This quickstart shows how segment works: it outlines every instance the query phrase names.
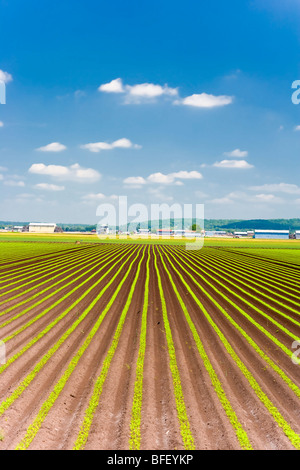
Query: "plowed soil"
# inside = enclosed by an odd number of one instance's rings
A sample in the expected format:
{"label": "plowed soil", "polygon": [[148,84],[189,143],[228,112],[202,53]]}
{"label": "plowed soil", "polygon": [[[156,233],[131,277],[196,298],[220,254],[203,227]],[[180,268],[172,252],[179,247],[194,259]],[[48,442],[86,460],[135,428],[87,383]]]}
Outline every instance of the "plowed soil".
{"label": "plowed soil", "polygon": [[[170,366],[170,355],[159,283],[160,277],[169,322],[187,418],[195,449],[241,449],[243,445],[222,404],[212,379],[197,347],[194,336],[178,296],[182,299],[211,365],[232,408],[253,449],[300,449],[300,366],[292,362],[293,343],[300,335],[300,268],[295,265],[274,262],[268,255],[255,258],[251,270],[247,262],[249,258],[240,253],[204,248],[198,252],[188,252],[179,247],[120,245],[103,244],[80,247],[0,264],[0,337],[3,363],[0,368],[0,450],[16,449],[27,436],[26,449],[68,450],[74,447],[95,387],[96,380],[101,374],[124,308],[129,305],[92,419],[84,449],[127,450],[130,445],[130,427],[140,341],[146,278],[146,263],[149,258],[149,280],[147,312],[146,347],[144,356],[140,424],[140,450],[180,450],[185,448],[174,390],[175,385]],[[103,319],[65,383],[32,433],[32,425],[78,351],[85,343],[104,311]],[[132,298],[127,300],[140,263],[140,268]],[[222,337],[229,343],[236,356],[231,355]],[[230,272],[230,258],[236,271]],[[177,289],[176,295],[169,275]],[[87,308],[87,314],[78,322]],[[154,254],[157,258],[157,271]]]}

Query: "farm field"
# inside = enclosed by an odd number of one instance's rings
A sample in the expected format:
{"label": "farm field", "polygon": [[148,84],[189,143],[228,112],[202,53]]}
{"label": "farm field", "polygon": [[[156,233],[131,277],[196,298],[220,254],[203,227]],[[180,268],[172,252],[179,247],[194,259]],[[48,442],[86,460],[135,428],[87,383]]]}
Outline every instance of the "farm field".
{"label": "farm field", "polygon": [[300,365],[293,362],[293,343],[300,339],[300,243],[296,240],[278,242],[257,240],[208,240],[200,251],[186,250],[182,242],[144,243],[88,239],[77,244],[76,239],[60,236],[30,239],[18,238],[0,235],[0,338],[6,359],[0,366],[0,449],[63,449],[165,450],[240,449],[300,450]]}

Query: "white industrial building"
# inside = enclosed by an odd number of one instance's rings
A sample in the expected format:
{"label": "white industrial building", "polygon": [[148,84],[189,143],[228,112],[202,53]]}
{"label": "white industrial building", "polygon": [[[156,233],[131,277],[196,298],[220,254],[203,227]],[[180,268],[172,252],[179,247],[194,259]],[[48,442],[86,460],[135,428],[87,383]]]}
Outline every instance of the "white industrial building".
{"label": "white industrial building", "polygon": [[23,226],[14,226],[13,228],[13,232],[22,232],[23,228]]}
{"label": "white industrial building", "polygon": [[257,230],[259,229],[255,230],[255,235],[253,236],[257,239],[289,239],[289,230]]}
{"label": "white industrial building", "polygon": [[300,239],[300,231],[295,231],[295,237],[296,239]]}
{"label": "white industrial building", "polygon": [[109,234],[109,229],[108,224],[101,224],[103,225],[98,225],[97,228],[97,233],[100,234]]}
{"label": "white industrial building", "polygon": [[56,226],[56,224],[54,223],[29,223],[29,232],[34,233],[54,233]]}
{"label": "white industrial building", "polygon": [[143,235],[149,235],[150,231],[148,228],[141,228],[139,229],[138,230],[138,234]]}
{"label": "white industrial building", "polygon": [[246,237],[248,236],[248,232],[246,231],[235,231],[234,234],[234,236],[239,238],[242,237]]}
{"label": "white industrial building", "polygon": [[227,234],[227,232],[225,231],[213,231],[207,230],[209,231],[205,231],[205,236],[207,237],[211,237],[226,236]]}

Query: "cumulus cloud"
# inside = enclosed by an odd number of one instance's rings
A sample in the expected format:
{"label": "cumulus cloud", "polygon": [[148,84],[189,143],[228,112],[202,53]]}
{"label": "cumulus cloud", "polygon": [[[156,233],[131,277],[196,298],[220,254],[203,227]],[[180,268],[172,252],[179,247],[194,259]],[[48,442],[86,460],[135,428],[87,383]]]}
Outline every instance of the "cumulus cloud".
{"label": "cumulus cloud", "polygon": [[11,74],[8,73],[0,69],[0,81],[5,83],[9,83],[13,79]]}
{"label": "cumulus cloud", "polygon": [[0,121],[0,128],[4,126],[4,125],[3,121]]}
{"label": "cumulus cloud", "polygon": [[146,179],[140,176],[136,177],[132,176],[127,178],[123,180],[124,184],[132,186],[139,187],[148,183],[161,184],[171,184],[180,185],[184,184],[179,180],[184,179],[184,180],[193,179],[202,179],[202,174],[197,171],[180,171],[171,173],[168,174],[164,174],[160,172],[157,172],[149,175]]}
{"label": "cumulus cloud", "polygon": [[51,191],[61,191],[65,189],[65,188],[66,187],[53,184],[43,183],[39,183],[35,185],[35,188],[42,190]]}
{"label": "cumulus cloud", "polygon": [[223,106],[233,103],[233,97],[224,95],[215,96],[215,95],[204,93],[199,94],[195,94],[186,97],[180,100],[176,100],[173,104],[179,104],[189,106],[204,108],[211,108]]}
{"label": "cumulus cloud", "polygon": [[197,171],[180,171],[178,172],[169,174],[175,178],[186,179],[202,179],[203,177],[201,173]]}
{"label": "cumulus cloud", "polygon": [[168,184],[174,183],[176,179],[202,179],[202,174],[197,171],[178,171],[180,172],[175,172],[167,174],[163,174],[159,172],[157,173],[152,174],[147,177],[148,181],[153,183]]}
{"label": "cumulus cloud", "polygon": [[296,125],[294,128],[295,131],[300,131],[300,125]]}
{"label": "cumulus cloud", "polygon": [[210,201],[209,202],[213,204],[231,204],[233,203],[232,198],[231,200],[229,196],[225,196],[221,198],[215,198]]}
{"label": "cumulus cloud", "polygon": [[22,181],[9,180],[5,180],[4,183],[5,185],[15,187],[24,187],[25,185],[26,184]]}
{"label": "cumulus cloud", "polygon": [[167,96],[177,96],[178,92],[177,88],[172,88],[167,85],[162,85],[150,83],[144,83],[132,85],[124,85],[121,78],[117,78],[108,83],[103,84],[99,86],[98,90],[101,92],[112,93],[123,93],[125,96],[125,103],[136,103],[136,104],[153,100],[164,95]]}
{"label": "cumulus cloud", "polygon": [[137,97],[152,98],[157,97],[163,95],[175,96],[178,94],[178,90],[175,88],[171,88],[166,85],[163,86],[155,84],[149,83],[142,83],[144,84],[139,84],[131,86],[126,86],[126,90],[128,91],[129,95]]}
{"label": "cumulus cloud", "polygon": [[31,165],[28,172],[35,174],[51,176],[51,177],[63,180],[68,180],[82,182],[91,182],[96,181],[100,179],[101,175],[98,171],[90,168],[83,168],[77,163],[72,165],[68,167],[60,165],[46,165],[42,163],[38,163]]}
{"label": "cumulus cloud", "polygon": [[248,189],[258,191],[264,191],[274,193],[272,192],[278,193],[278,192],[282,193],[291,194],[300,194],[300,187],[295,184],[282,183],[279,183],[275,184],[266,184],[259,186],[252,186]]}
{"label": "cumulus cloud", "polygon": [[88,204],[93,204],[93,203],[105,200],[109,200],[113,201],[118,199],[118,196],[113,194],[109,196],[104,195],[106,194],[100,193],[90,193],[85,195],[81,197],[81,199],[83,203]]}
{"label": "cumulus cloud", "polygon": [[171,87],[166,84],[164,85],[156,84],[148,82],[132,85],[123,84],[121,77],[101,85],[97,88],[100,92],[111,93],[119,93],[124,95],[124,104],[140,104],[154,101],[160,97],[166,97],[173,98],[173,104],[190,106],[202,108],[211,108],[224,106],[233,103],[233,96],[221,95],[217,96],[212,94],[203,93],[195,94],[182,98],[179,97],[178,88]]}
{"label": "cumulus cloud", "polygon": [[46,152],[60,152],[66,149],[67,147],[64,145],[58,142],[54,142],[36,149],[39,151]]}
{"label": "cumulus cloud", "polygon": [[133,177],[128,177],[123,180],[123,182],[124,184],[133,188],[139,188],[146,184],[146,180],[143,177],[139,176],[131,176]]}
{"label": "cumulus cloud", "polygon": [[154,183],[165,184],[169,184],[174,182],[174,177],[170,174],[164,174],[160,172],[155,173],[151,174],[150,174],[147,179],[149,182]]}
{"label": "cumulus cloud", "polygon": [[108,93],[123,93],[125,90],[123,86],[122,80],[121,78],[117,78],[108,83],[100,85],[98,89],[100,91]]}
{"label": "cumulus cloud", "polygon": [[274,196],[276,195],[270,194],[256,194],[255,197],[256,201],[264,203],[279,203],[283,202],[281,198]]}
{"label": "cumulus cloud", "polygon": [[81,146],[82,149],[86,149],[92,152],[97,153],[104,150],[111,150],[115,148],[132,148],[137,149],[141,148],[141,146],[137,144],[132,143],[129,139],[125,138],[121,138],[111,143],[104,142],[100,142],[90,143],[82,145]]}
{"label": "cumulus cloud", "polygon": [[240,149],[236,149],[230,152],[224,152],[224,156],[225,155],[229,157],[234,157],[238,158],[239,157],[244,158],[248,156],[248,151],[241,151]]}
{"label": "cumulus cloud", "polygon": [[223,160],[220,162],[215,162],[213,166],[220,168],[243,169],[248,169],[253,168],[253,165],[250,164],[244,160]]}

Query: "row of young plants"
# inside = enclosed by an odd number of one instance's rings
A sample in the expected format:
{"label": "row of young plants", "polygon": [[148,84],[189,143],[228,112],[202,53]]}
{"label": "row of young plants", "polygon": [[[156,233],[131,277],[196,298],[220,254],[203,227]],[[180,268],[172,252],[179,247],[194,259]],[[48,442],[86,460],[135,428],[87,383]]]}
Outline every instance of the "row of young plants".
{"label": "row of young plants", "polygon": [[[188,262],[184,261],[176,252],[176,256],[166,248],[162,250],[168,262],[168,269],[172,269],[176,274],[191,296],[209,323],[213,328],[221,342],[232,359],[247,380],[250,386],[260,401],[265,407],[278,425],[282,430],[296,449],[300,450],[300,436],[292,429],[290,425],[279,411],[271,400],[263,390],[251,372],[246,366],[232,345],[217,325],[208,311],[201,302],[197,293],[198,290],[202,292],[234,326],[238,327],[238,330],[248,342],[260,355],[278,374],[280,378],[284,379],[299,398],[299,389],[297,385],[293,383],[275,363],[266,355],[242,329],[230,316],[222,306],[214,299],[197,279],[201,279],[200,274],[192,268],[188,266],[191,263],[190,256],[186,256]],[[197,288],[196,290],[192,289],[183,277],[182,273],[190,279]],[[194,271],[196,276],[191,274],[190,270]],[[274,342],[278,343],[275,337]],[[285,353],[290,354],[288,350]],[[222,296],[222,292],[218,293]]]}
{"label": "row of young plants", "polygon": [[[67,298],[71,298],[73,294],[77,294],[77,298],[57,317],[51,322],[28,343],[21,349],[7,360],[5,364],[0,367],[0,373],[7,369],[13,362],[19,358],[31,347],[35,344],[47,334],[77,306],[95,289],[102,283],[109,274],[113,273],[114,268],[125,258],[125,260],[122,266],[126,264],[128,259],[133,251],[132,247],[128,248],[130,249],[118,250],[122,253],[118,252],[115,256],[85,279],[54,302],[40,313],[35,316],[24,325],[7,337],[4,337],[2,341],[5,343],[12,339],[45,315],[65,301]],[[82,295],[78,295],[77,293],[83,286],[85,289]],[[31,306],[22,313],[24,314],[31,310]],[[91,281],[94,281],[90,287],[86,287]],[[103,271],[104,273],[102,276],[98,277]],[[111,261],[116,261],[112,264],[111,266]]]}
{"label": "row of young plants", "polygon": [[[135,248],[130,255],[126,257],[126,261],[122,264],[112,278],[93,300],[83,313],[67,332],[63,336],[61,340],[70,334],[97,303],[105,292],[123,270],[125,264],[128,264],[131,256],[135,255],[126,270],[126,274],[122,274],[122,279],[117,285],[112,296],[106,306],[102,311],[83,343],[74,355],[65,370],[40,408],[35,418],[27,430],[24,436],[18,444],[15,450],[22,450],[27,449],[33,440],[50,410],[59,396],[71,375],[74,371],[83,354],[84,354],[101,325],[107,313],[110,309],[131,271],[132,267],[139,256],[139,253],[142,248],[141,246],[139,249]],[[104,361],[103,370],[95,385],[94,393],[86,413],[83,424],[83,428],[79,438],[78,444],[81,448],[81,441],[85,442],[85,437],[90,425],[90,414],[93,414],[98,402],[94,395],[98,396],[99,388],[101,393],[103,374],[106,378],[106,371],[111,361],[110,355],[114,353],[118,339],[121,331],[123,326],[126,314],[123,310],[113,342],[114,346],[110,348],[108,355],[108,360]],[[47,361],[50,352],[47,352]]]}
{"label": "row of young plants", "polygon": [[70,251],[81,247],[73,244],[65,243],[40,243],[18,242],[9,242],[0,240],[0,265],[1,269],[5,269],[11,267],[16,264],[25,264],[28,262],[32,262],[33,259],[41,259],[49,257],[56,253],[60,253]]}
{"label": "row of young plants", "polygon": [[[110,260],[104,267],[106,267],[111,261],[119,256],[119,249],[116,254],[114,250],[110,250],[108,254],[99,260],[97,258],[91,263],[83,264],[80,268],[75,271],[73,269],[71,274],[40,291],[27,298],[22,301],[7,308],[0,313],[0,317],[7,314],[11,313],[13,310],[18,309],[27,303],[31,303],[27,308],[23,309],[13,316],[10,315],[9,319],[0,324],[0,328],[2,328],[30,312],[34,308],[38,307],[61,292],[69,288],[72,284],[77,283],[80,279],[84,279],[88,274],[92,272],[104,263],[105,261]],[[59,302],[61,302],[71,295],[76,290],[95,276],[99,271],[99,269],[79,285],[75,284],[75,288],[70,291],[67,291],[64,295],[60,297]],[[43,316],[46,313],[41,313],[31,320],[30,324]],[[60,282],[64,282],[58,289],[53,290]],[[44,296],[44,295],[48,290],[52,291],[48,295]],[[31,302],[38,298],[41,298],[33,304]],[[80,272],[82,273],[76,277],[73,276]],[[72,278],[69,282],[65,282],[68,278]],[[20,331],[14,333],[14,337],[19,332]],[[88,267],[92,264],[92,267]],[[23,332],[24,327],[22,327]]]}
{"label": "row of young plants", "polygon": [[[28,279],[36,277],[37,273],[40,274],[47,271],[53,271],[53,267],[56,268],[63,265],[70,260],[70,265],[73,260],[79,259],[83,256],[88,256],[88,254],[91,249],[87,250],[78,250],[69,252],[61,254],[58,259],[56,255],[46,260],[36,261],[28,266],[19,266],[17,265],[10,269],[5,271],[5,273],[5,274],[0,275],[0,289],[8,288],[11,285],[15,285]],[[2,274],[4,271],[2,270]]]}
{"label": "row of young plants", "polygon": [[[53,298],[53,303],[3,340],[8,341],[76,294],[77,298],[21,349],[0,366],[0,374],[4,371],[53,329],[91,294],[92,300],[83,312],[51,347],[48,351],[0,404],[0,416],[6,412],[38,376],[48,362],[71,335],[75,334],[84,320],[101,299],[109,287],[115,286],[112,295],[89,332],[58,379],[16,448],[21,449],[29,448],[50,411],[74,372],[80,364],[80,359],[87,350],[118,295],[122,296],[122,287],[129,275],[135,273],[113,337],[102,363],[74,445],[74,449],[85,448],[101,398],[106,379],[120,339],[135,290],[143,268],[146,274],[137,361],[135,367],[135,380],[129,434],[129,448],[138,450],[141,446],[141,421],[142,417],[144,364],[146,355],[150,273],[150,264],[152,260],[156,286],[159,295],[177,415],[184,447],[187,450],[195,449],[195,445],[187,413],[180,373],[162,278],[163,272],[171,287],[194,339],[195,344],[216,395],[235,433],[241,449],[252,449],[252,443],[246,431],[242,412],[234,407],[225,392],[221,377],[216,373],[210,351],[205,349],[205,338],[201,338],[192,313],[188,308],[180,292],[186,291],[205,320],[212,327],[222,346],[235,365],[240,370],[259,400],[296,449],[300,450],[300,437],[290,425],[260,384],[260,375],[252,372],[245,364],[234,343],[228,339],[209,308],[205,308],[202,299],[206,298],[216,311],[221,314],[261,359],[294,393],[296,398],[300,399],[300,389],[252,338],[230,314],[225,305],[229,305],[253,326],[291,358],[292,351],[252,317],[252,311],[271,322],[289,337],[298,338],[274,319],[270,311],[271,305],[263,300],[260,308],[245,299],[250,276],[244,278],[244,290],[230,276],[230,253],[224,263],[225,283],[219,280],[222,276],[222,257],[212,256],[208,250],[202,253],[190,252],[170,246],[159,247],[127,244],[123,246],[115,244],[89,249],[71,261],[75,265],[72,273],[57,281],[54,276],[53,291],[44,296],[47,291],[42,289],[44,297],[38,298],[39,292],[29,298],[38,301],[7,320],[12,322]],[[259,287],[263,288],[260,276],[256,276],[256,295],[261,301]],[[284,319],[290,321],[290,317],[280,310],[286,303],[278,303],[278,311]],[[73,265],[66,265],[65,275]],[[237,272],[233,269],[232,276],[235,280]],[[293,325],[298,326],[297,321],[293,319]],[[39,268],[45,269],[42,263]],[[0,328],[8,324],[4,322]]]}
{"label": "row of young plants", "polygon": [[265,278],[273,282],[278,282],[283,284],[286,288],[290,288],[290,283],[299,293],[299,286],[297,283],[297,279],[299,279],[299,272],[293,272],[288,268],[284,270],[283,267],[273,263],[271,259],[265,259],[257,257],[253,258],[247,256],[242,252],[231,251],[209,248],[211,249],[204,249],[199,253],[195,252],[196,256],[201,257],[203,253],[211,253],[216,258],[226,261],[227,260],[230,265],[239,269],[248,270],[256,275],[259,275],[263,280]]}
{"label": "row of young plants", "polygon": [[[213,286],[220,286],[222,289],[222,294],[224,298],[224,292],[228,292],[229,295],[238,299],[239,303],[245,304],[248,306],[262,317],[266,318],[269,322],[274,324],[279,329],[296,341],[299,340],[299,336],[291,332],[273,317],[260,308],[255,305],[259,304],[264,308],[277,314],[277,316],[282,317],[296,326],[300,326],[300,322],[299,322],[291,316],[286,314],[281,310],[268,303],[256,295],[252,294],[250,287],[247,290],[242,288],[231,279],[229,278],[224,278],[228,284],[221,282],[219,278],[221,276],[216,277],[210,274],[210,269],[204,269],[203,263],[199,264],[194,262],[191,255],[189,258],[189,269],[193,264],[198,270],[193,269],[203,280],[212,285],[209,281],[209,279],[214,282]],[[284,308],[290,310],[297,315],[299,315],[298,311],[287,306],[281,302],[277,302],[280,306],[284,306]],[[233,289],[228,286],[227,284],[233,287]],[[201,275],[205,273],[205,277]],[[260,292],[256,290],[256,292]]]}
{"label": "row of young plants", "polygon": [[[72,271],[74,268],[88,260],[97,260],[99,256],[99,252],[95,251],[83,254],[70,256],[51,263],[45,268],[36,267],[35,272],[27,278],[25,275],[21,280],[22,284],[14,281],[0,287],[0,298],[4,296],[4,300],[0,301],[0,306],[41,287],[42,286],[59,278],[66,273]],[[7,295],[15,292],[19,292],[8,298]],[[8,289],[12,284],[15,287]]]}
{"label": "row of young plants", "polygon": [[[232,277],[233,273],[236,279],[247,280],[247,284],[259,286],[264,290],[271,293],[276,296],[280,296],[280,298],[285,298],[290,302],[296,305],[300,305],[299,299],[300,289],[295,289],[291,288],[291,280],[287,286],[285,281],[282,277],[276,281],[274,277],[274,272],[267,274],[265,270],[259,271],[259,263],[254,267],[249,269],[241,262],[238,267],[230,258],[225,258],[214,253],[213,257],[211,252],[204,251],[202,257],[194,256],[194,259],[200,262],[203,260],[210,262],[211,266],[215,266]],[[293,283],[295,283],[295,279],[293,279]]]}

